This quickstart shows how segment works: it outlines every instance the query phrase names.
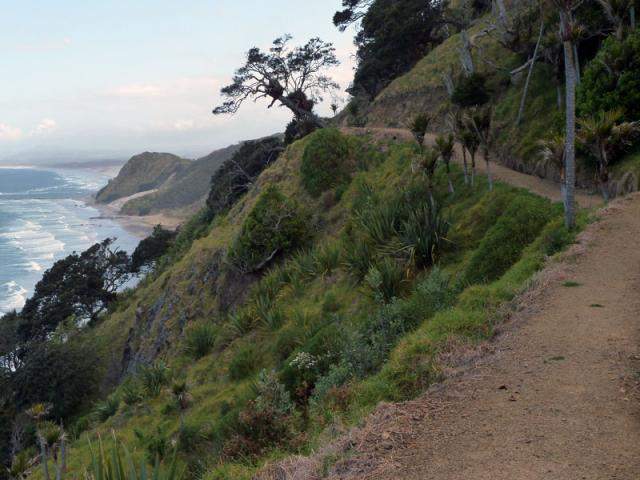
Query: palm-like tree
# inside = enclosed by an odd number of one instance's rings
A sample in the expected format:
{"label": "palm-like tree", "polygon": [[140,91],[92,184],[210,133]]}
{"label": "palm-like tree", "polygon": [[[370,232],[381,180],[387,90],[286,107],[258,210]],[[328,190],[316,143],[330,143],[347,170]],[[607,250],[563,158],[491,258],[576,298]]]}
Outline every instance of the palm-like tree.
{"label": "palm-like tree", "polygon": [[609,190],[608,186],[609,174],[610,151],[613,146],[620,146],[629,145],[633,137],[640,132],[640,122],[621,122],[623,115],[622,110],[614,110],[605,112],[601,112],[591,117],[579,119],[579,128],[578,137],[594,155],[598,162],[598,179],[604,200],[609,201]]}
{"label": "palm-like tree", "polygon": [[183,381],[173,383],[172,388],[172,393],[175,400],[178,408],[180,412],[180,426],[182,431],[184,424],[184,412],[189,408],[191,401],[191,397],[187,383]]}
{"label": "palm-like tree", "polygon": [[[471,165],[471,183],[472,187],[475,183],[476,163],[475,161],[476,155],[480,145],[479,141],[475,133],[471,127],[467,124],[462,132],[462,139],[461,141],[464,148],[468,151],[470,155]],[[466,164],[465,167],[466,170]]]}
{"label": "palm-like tree", "polygon": [[454,188],[453,184],[451,180],[450,171],[450,162],[454,154],[454,150],[455,144],[454,135],[450,133],[446,136],[440,135],[436,138],[435,145],[435,150],[439,153],[440,157],[445,165],[449,189],[450,193],[454,193]]}
{"label": "palm-like tree", "polygon": [[[43,471],[43,480],[50,480],[48,468],[48,460],[49,452],[53,453],[54,460],[56,463],[56,480],[61,480],[66,470],[66,434],[61,426],[45,419],[53,407],[49,404],[40,403],[34,405],[24,412],[35,421],[37,436],[40,445],[41,455],[41,463]],[[55,450],[59,449],[59,454]]]}
{"label": "palm-like tree", "polygon": [[490,164],[490,150],[493,142],[492,131],[492,110],[489,106],[484,108],[471,109],[467,116],[467,121],[470,131],[474,133],[477,141],[482,150],[486,165],[486,169],[489,185],[489,190],[493,191],[493,179]]}
{"label": "palm-like tree", "polygon": [[431,123],[431,119],[428,115],[424,114],[420,114],[414,117],[409,125],[409,129],[414,137],[418,145],[421,149],[424,147],[424,140],[430,124]]}
{"label": "palm-like tree", "polygon": [[448,119],[449,126],[454,135],[456,141],[462,146],[463,168],[463,172],[465,185],[469,185],[469,179],[467,155],[468,148],[465,140],[466,126],[464,120],[464,116],[461,109],[457,109],[457,110],[449,112]]}
{"label": "palm-like tree", "polygon": [[432,147],[426,147],[422,149],[421,153],[414,162],[412,168],[414,172],[421,172],[427,179],[427,186],[428,188],[430,205],[435,205],[433,191],[434,187],[435,173],[438,161],[440,157],[440,153]]}
{"label": "palm-like tree", "polygon": [[565,148],[566,144],[564,135],[560,134],[553,134],[545,139],[539,141],[540,153],[541,158],[544,163],[556,167],[560,173],[561,181],[561,190],[563,201],[565,198],[565,192],[566,188],[565,177]]}

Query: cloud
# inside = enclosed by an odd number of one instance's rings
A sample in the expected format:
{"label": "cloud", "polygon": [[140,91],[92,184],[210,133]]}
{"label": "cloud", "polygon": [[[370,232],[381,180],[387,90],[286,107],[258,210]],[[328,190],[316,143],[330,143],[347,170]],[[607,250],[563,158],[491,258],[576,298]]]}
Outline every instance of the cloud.
{"label": "cloud", "polygon": [[221,83],[219,79],[214,77],[183,77],[155,83],[137,83],[124,85],[113,88],[106,91],[106,95],[111,97],[130,98],[138,98],[143,99],[148,98],[167,97],[178,97],[191,95],[205,91],[210,92],[214,92],[218,90]]}
{"label": "cloud", "polygon": [[18,140],[22,137],[23,133],[21,129],[16,127],[11,126],[0,122],[0,141],[14,141]]}
{"label": "cloud", "polygon": [[47,118],[45,118],[39,123],[33,131],[31,135],[46,135],[51,133],[57,129],[57,121]]}
{"label": "cloud", "polygon": [[73,42],[70,37],[65,37],[65,38],[53,40],[47,42],[37,43],[31,43],[19,44],[14,47],[16,51],[23,52],[44,52],[49,51],[62,50],[67,48],[71,46]]}
{"label": "cloud", "polygon": [[133,84],[117,87],[106,92],[108,96],[121,97],[149,98],[163,96],[165,91],[161,86],[150,84]]}
{"label": "cloud", "polygon": [[193,120],[178,120],[173,124],[173,128],[178,131],[187,131],[195,128],[196,124]]}

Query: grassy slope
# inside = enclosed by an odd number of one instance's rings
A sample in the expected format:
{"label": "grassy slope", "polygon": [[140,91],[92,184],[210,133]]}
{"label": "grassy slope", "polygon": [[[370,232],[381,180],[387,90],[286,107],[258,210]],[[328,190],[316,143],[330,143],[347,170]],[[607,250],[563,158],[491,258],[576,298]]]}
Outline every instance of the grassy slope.
{"label": "grassy slope", "polygon": [[[346,269],[341,259],[330,273],[316,269],[304,270],[308,258],[300,255],[283,269],[300,273],[277,285],[270,310],[278,309],[283,315],[282,324],[274,329],[265,328],[256,314],[259,293],[272,291],[271,281],[279,276],[277,268],[253,289],[244,309],[254,319],[244,334],[230,334],[230,320],[216,312],[218,301],[206,272],[231,243],[262,189],[274,184],[314,212],[319,229],[314,244],[344,250],[340,233],[353,219],[352,210],[365,182],[383,199],[389,199],[415,182],[409,168],[414,149],[411,145],[394,145],[369,153],[369,170],[359,172],[338,203],[333,206],[325,198],[313,199],[302,188],[298,171],[307,139],[292,145],[286,153],[261,175],[257,185],[223,218],[219,219],[204,238],[196,240],[185,255],[156,278],[148,279],[125,299],[94,333],[103,340],[105,360],[117,369],[122,350],[131,332],[143,331],[132,347],[143,352],[155,352],[157,338],[163,339],[160,349],[176,375],[189,381],[193,401],[185,422],[202,433],[195,447],[180,457],[187,463],[212,459],[226,437],[225,425],[233,425],[234,415],[254,393],[252,384],[259,369],[285,368],[288,361],[282,351],[311,351],[328,332],[330,340],[358,330],[368,317],[377,315],[381,308]],[[440,191],[453,227],[449,235],[453,244],[441,261],[441,268],[456,279],[450,286],[451,307],[438,312],[420,310],[417,306],[423,299],[415,288],[429,276],[421,270],[410,276],[399,308],[418,312],[419,320],[391,350],[389,360],[370,374],[350,379],[339,398],[327,396],[311,407],[312,415],[295,428],[302,428],[301,442],[274,450],[261,460],[230,463],[217,467],[207,465],[208,478],[248,478],[265,460],[279,458],[291,449],[305,454],[318,442],[319,434],[332,425],[351,424],[370,411],[379,401],[408,399],[439,378],[438,354],[455,342],[476,342],[491,336],[499,305],[515,296],[542,265],[546,256],[570,241],[562,231],[559,207],[528,193],[500,184],[489,194],[482,178],[476,189],[467,189],[456,173],[457,194],[452,197]],[[102,424],[95,424],[72,445],[69,466],[76,476],[89,461],[88,439],[115,430],[120,438],[143,455],[134,430],[153,432],[158,428],[175,436],[180,418],[170,407],[170,394],[166,392],[137,406],[121,406],[117,414]],[[537,211],[540,216],[505,267],[487,284],[468,285],[463,279],[472,264],[492,252],[500,252],[494,242],[510,241],[526,230],[511,203]],[[214,352],[195,362],[182,353],[181,341],[183,325],[205,320],[213,323],[219,332]],[[135,319],[160,302],[163,315],[157,315],[151,325]],[[250,371],[246,377],[234,380],[233,368],[248,354]],[[500,237],[507,228],[515,228],[512,236]],[[438,184],[445,185],[441,172]]]}

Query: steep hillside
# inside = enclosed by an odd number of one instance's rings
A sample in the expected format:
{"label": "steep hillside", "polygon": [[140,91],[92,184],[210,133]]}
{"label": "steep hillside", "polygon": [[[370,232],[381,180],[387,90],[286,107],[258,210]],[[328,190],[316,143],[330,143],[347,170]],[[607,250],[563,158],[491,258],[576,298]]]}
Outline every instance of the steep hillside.
{"label": "steep hillside", "polygon": [[183,217],[192,214],[203,207],[210,188],[211,177],[222,164],[227,160],[240,148],[240,144],[217,150],[206,156],[191,162],[161,185],[157,191],[141,197],[126,202],[120,211],[125,215],[146,215],[159,212],[180,210]]}
{"label": "steep hillside", "polygon": [[[560,205],[500,183],[491,193],[481,177],[475,187],[466,186],[458,169],[454,174],[455,194],[447,193],[445,171],[438,171],[435,194],[439,208],[431,209],[426,181],[411,172],[416,145],[345,136],[333,130],[322,130],[288,148],[235,206],[209,224],[198,216],[180,232],[179,248],[131,293],[89,334],[100,342],[107,386],[126,380],[107,401],[116,406],[107,416],[79,418],[68,466],[77,473],[89,462],[88,440],[112,430],[128,444],[141,446],[134,456],[153,455],[158,442],[178,441],[179,457],[192,477],[205,470],[209,478],[249,478],[267,460],[291,452],[305,453],[338,425],[351,425],[383,400],[399,400],[413,397],[442,376],[438,359],[452,344],[473,344],[492,335],[501,303],[512,299],[548,256],[563,248],[573,237],[562,228]],[[169,388],[170,378],[186,380],[189,398],[186,409],[177,408]],[[150,390],[151,377],[163,383]]]}
{"label": "steep hillside", "polygon": [[[475,70],[486,80],[486,88],[490,95],[489,104],[493,110],[494,152],[502,163],[513,169],[559,181],[560,173],[557,167],[540,157],[540,140],[562,129],[564,86],[557,70],[562,68],[561,62],[540,56],[533,70],[521,122],[516,124],[527,72],[526,68],[513,76],[510,72],[524,64],[526,59],[501,45],[495,31],[496,20],[491,14],[474,20],[468,31]],[[450,76],[455,84],[461,74],[460,50],[462,45],[461,33],[451,36],[430,52],[408,73],[397,78],[370,103],[355,102],[339,117],[343,125],[405,128],[416,115],[426,113],[433,117],[433,128],[443,131],[449,131],[447,116],[454,107],[445,86],[444,76]],[[637,154],[631,153],[621,159],[612,171],[610,188],[612,195],[620,195],[637,190],[640,184],[640,177],[635,167]],[[595,161],[586,150],[582,149],[577,173],[579,186],[595,189]],[[546,31],[542,44],[554,45],[557,33]],[[584,48],[592,56],[597,40]],[[586,69],[591,59],[587,57],[582,68]],[[536,43],[535,34],[529,41]],[[538,18],[531,18],[531,22],[538,22]],[[596,64],[603,59],[593,59]]]}
{"label": "steep hillside", "polygon": [[120,171],[117,177],[113,179],[101,190],[96,194],[96,201],[100,203],[107,203],[142,192],[158,188],[173,176],[189,166],[191,162],[171,154],[145,152],[130,159]]}

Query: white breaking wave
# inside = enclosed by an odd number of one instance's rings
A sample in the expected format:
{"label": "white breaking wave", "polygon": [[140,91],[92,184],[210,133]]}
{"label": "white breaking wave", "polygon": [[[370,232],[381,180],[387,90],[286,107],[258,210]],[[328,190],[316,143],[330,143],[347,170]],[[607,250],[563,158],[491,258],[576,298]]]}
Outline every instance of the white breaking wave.
{"label": "white breaking wave", "polygon": [[65,243],[58,239],[50,232],[44,229],[40,224],[30,220],[21,220],[17,222],[18,226],[14,227],[8,232],[0,234],[0,238],[4,238],[8,243],[24,253],[26,257],[30,260],[44,259],[49,260],[53,259],[56,253],[64,252]]}
{"label": "white breaking wave", "polygon": [[43,267],[38,263],[34,261],[30,261],[24,265],[28,271],[33,272],[39,272],[43,270]]}
{"label": "white breaking wave", "polygon": [[0,285],[0,299],[4,299],[0,301],[0,313],[4,313],[20,309],[23,307],[26,301],[26,294],[29,292],[23,287],[14,281],[11,281],[4,284]]}

